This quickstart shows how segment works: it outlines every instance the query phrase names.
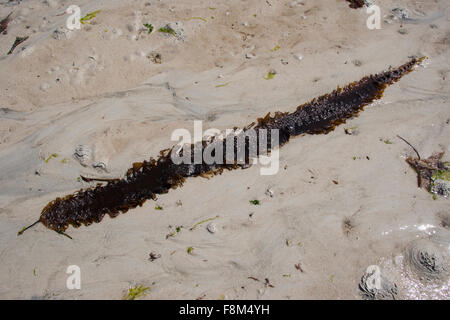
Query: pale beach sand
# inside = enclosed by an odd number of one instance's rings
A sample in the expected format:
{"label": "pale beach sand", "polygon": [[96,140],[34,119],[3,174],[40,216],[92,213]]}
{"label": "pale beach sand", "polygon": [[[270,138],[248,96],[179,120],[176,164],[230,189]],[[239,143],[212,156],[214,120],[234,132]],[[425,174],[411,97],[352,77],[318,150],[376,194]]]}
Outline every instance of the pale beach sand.
{"label": "pale beach sand", "polygon": [[[0,52],[0,299],[121,299],[131,285],[152,287],[141,299],[362,299],[359,283],[368,266],[377,265],[385,277],[397,285],[397,299],[450,299],[448,274],[429,280],[411,263],[410,250],[420,239],[440,250],[445,268],[450,272],[450,208],[448,199],[434,196],[417,186],[417,174],[404,160],[416,153],[396,135],[406,138],[425,158],[438,151],[445,151],[444,160],[450,161],[450,62],[450,27],[448,1],[372,0],[382,9],[381,30],[368,30],[366,9],[351,9],[345,0],[194,1],[190,0],[105,1],[26,0],[0,2],[0,20],[12,12],[6,35],[1,33]],[[106,216],[101,223],[66,230],[73,241],[39,224],[19,237],[16,232],[37,220],[43,207],[51,200],[96,183],[79,182],[79,175],[121,178],[133,162],[144,160],[175,144],[169,137],[175,128],[193,129],[193,120],[203,120],[203,129],[243,127],[270,111],[293,111],[299,105],[355,80],[406,63],[411,56],[428,56],[424,64],[385,91],[384,97],[327,135],[307,135],[295,138],[280,149],[280,171],[274,176],[261,176],[259,165],[223,173],[210,179],[191,178],[181,187],[113,219]],[[102,10],[78,30],[67,31],[65,10],[72,3],[81,7],[81,15]],[[394,7],[408,8],[412,18],[425,19],[439,12],[444,15],[430,22],[403,25],[387,16]],[[76,264],[81,270],[81,290],[67,290],[67,266]],[[84,168],[72,155],[79,144],[91,148],[92,157]],[[179,38],[156,31],[167,24],[177,22],[182,30]],[[208,221],[189,231],[197,222],[212,218],[217,232],[207,232]],[[7,56],[16,37],[30,36]],[[105,163],[108,173],[91,168],[97,162]],[[141,30],[146,22],[155,27],[151,34]],[[161,55],[161,64],[150,61],[151,53]],[[356,127],[358,135],[347,135],[344,129]],[[263,79],[271,69],[277,72],[272,80]],[[178,226],[184,226],[178,234],[165,239]],[[162,256],[150,262],[150,251]],[[256,198],[260,205],[248,203]],[[274,287],[265,285],[266,277]],[[270,187],[273,198],[265,193]]]}

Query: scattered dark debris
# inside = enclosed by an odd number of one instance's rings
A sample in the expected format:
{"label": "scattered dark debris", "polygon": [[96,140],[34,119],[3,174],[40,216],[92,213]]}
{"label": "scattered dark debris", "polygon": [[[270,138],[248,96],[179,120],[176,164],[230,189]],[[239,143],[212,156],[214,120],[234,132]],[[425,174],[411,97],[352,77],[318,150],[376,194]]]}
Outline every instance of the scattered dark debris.
{"label": "scattered dark debris", "polygon": [[344,129],[346,134],[349,135],[356,135],[360,132],[357,129],[357,127],[352,127],[350,128],[346,128]]}
{"label": "scattered dark debris", "polygon": [[437,194],[447,197],[450,195],[450,162],[442,162],[441,160],[445,152],[434,153],[429,158],[422,160],[420,155],[416,148],[406,140],[398,135],[396,136],[406,143],[415,151],[417,158],[409,157],[405,161],[418,173],[418,186],[434,194],[433,199],[437,199]]}
{"label": "scattered dark debris", "polygon": [[161,254],[157,254],[154,252],[150,252],[149,255],[149,260],[152,262],[157,259],[161,258]]}
{"label": "scattered dark debris", "polygon": [[428,158],[424,159],[408,157],[406,160],[409,165],[417,172],[418,176],[418,186],[427,190],[432,193],[432,189],[435,180],[442,177],[444,180],[448,180],[449,173],[450,168],[448,163],[440,162],[445,152],[438,152],[440,153],[435,153]]}
{"label": "scattered dark debris", "polygon": [[274,285],[271,284],[269,279],[267,278],[265,278],[265,284],[264,282],[265,286],[271,287],[269,288],[274,288]]}
{"label": "scattered dark debris", "polygon": [[[182,226],[177,226],[175,230],[175,231],[172,232],[166,235],[166,239],[170,239],[169,238],[174,236],[180,232],[182,231],[180,230],[184,227]],[[171,228],[171,226],[168,227]]]}
{"label": "scattered dark debris", "polygon": [[364,0],[347,0],[345,1],[349,2],[349,7],[355,9],[362,8],[365,4]]}
{"label": "scattered dark debris", "polygon": [[249,202],[254,205],[260,205],[260,201],[258,200],[250,200]]}
{"label": "scattered dark debris", "polygon": [[335,185],[338,185],[340,183],[338,181],[334,180],[332,180]]}
{"label": "scattered dark debris", "polygon": [[161,54],[156,52],[153,52],[149,54],[148,57],[149,60],[156,64],[161,64],[162,62],[162,58]]}
{"label": "scattered dark debris", "polygon": [[96,10],[98,11],[91,12],[86,15],[82,18],[80,20],[81,24],[89,23],[88,21],[96,17],[97,14],[101,12],[101,10]]}
{"label": "scattered dark debris", "polygon": [[342,226],[344,234],[347,236],[351,233],[355,226],[351,219],[352,218],[347,217],[345,218],[344,218]]}
{"label": "scattered dark debris", "polygon": [[10,17],[12,13],[12,11],[7,17],[0,21],[0,33],[4,34],[5,36],[7,33],[7,28],[10,21]]}
{"label": "scattered dark debris", "polygon": [[259,282],[261,281],[258,279],[258,278],[250,276],[250,277],[247,278],[253,280]]}
{"label": "scattered dark debris", "polygon": [[196,300],[203,300],[206,296],[206,294],[204,294],[200,296],[195,299]]}
{"label": "scattered dark debris", "polygon": [[162,27],[158,29],[158,32],[163,33],[170,34],[176,37],[177,37],[177,34],[175,30],[168,25],[164,26],[166,27]]}
{"label": "scattered dark debris", "polygon": [[16,47],[25,41],[30,37],[28,36],[24,36],[26,37],[16,37],[15,41],[12,46],[8,53],[7,53],[8,55],[12,54],[12,53]]}
{"label": "scattered dark debris", "polygon": [[304,271],[301,265],[301,263],[296,264],[294,265],[296,269],[303,273],[304,273]]}
{"label": "scattered dark debris", "polygon": [[444,228],[450,229],[450,212],[443,211],[438,213],[437,212],[437,216],[440,221],[440,225]]}

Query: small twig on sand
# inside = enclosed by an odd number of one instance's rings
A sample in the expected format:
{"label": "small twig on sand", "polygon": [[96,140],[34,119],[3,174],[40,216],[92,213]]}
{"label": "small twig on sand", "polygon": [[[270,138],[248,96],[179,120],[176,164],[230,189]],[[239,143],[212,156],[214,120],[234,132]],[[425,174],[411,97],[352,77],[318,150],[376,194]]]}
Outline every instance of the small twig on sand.
{"label": "small twig on sand", "polygon": [[98,181],[105,182],[113,182],[121,180],[118,178],[90,178],[80,175],[81,179],[86,182]]}
{"label": "small twig on sand", "polygon": [[417,155],[419,160],[421,160],[420,154],[418,152],[415,147],[406,140],[400,136],[398,134],[397,137],[404,141],[407,144],[414,150]]}

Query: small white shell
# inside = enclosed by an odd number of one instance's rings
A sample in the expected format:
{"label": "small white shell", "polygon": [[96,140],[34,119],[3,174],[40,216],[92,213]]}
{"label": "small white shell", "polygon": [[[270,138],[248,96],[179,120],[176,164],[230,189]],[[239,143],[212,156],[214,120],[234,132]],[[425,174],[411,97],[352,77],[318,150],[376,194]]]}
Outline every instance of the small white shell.
{"label": "small white shell", "polygon": [[209,223],[206,228],[208,231],[209,232],[213,234],[217,231],[217,228],[215,224],[213,223]]}
{"label": "small white shell", "polygon": [[248,59],[252,59],[256,57],[254,54],[249,52],[250,53],[246,53],[245,58]]}
{"label": "small white shell", "polygon": [[92,158],[92,151],[88,146],[82,145],[78,145],[73,155],[79,162],[81,165],[86,166],[88,165]]}

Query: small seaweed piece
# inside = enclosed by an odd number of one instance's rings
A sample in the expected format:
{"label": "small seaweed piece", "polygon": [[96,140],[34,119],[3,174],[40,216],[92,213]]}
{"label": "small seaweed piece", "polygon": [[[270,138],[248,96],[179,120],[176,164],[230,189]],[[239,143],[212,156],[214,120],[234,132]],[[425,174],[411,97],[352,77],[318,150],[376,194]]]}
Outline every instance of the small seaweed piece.
{"label": "small seaweed piece", "polygon": [[10,17],[12,13],[12,11],[7,17],[0,21],[0,33],[7,34],[7,31],[8,25],[10,21]]}
{"label": "small seaweed piece", "polygon": [[275,286],[271,284],[268,278],[265,278],[265,284],[264,282],[265,286],[271,287],[269,288],[274,288]]}
{"label": "small seaweed piece", "polygon": [[144,27],[146,27],[148,30],[148,34],[151,34],[154,28],[152,24],[146,23],[145,22]]}
{"label": "small seaweed piece", "polygon": [[147,294],[147,291],[152,287],[145,287],[141,285],[138,285],[134,287],[130,287],[128,290],[128,293],[122,298],[125,300],[134,300]]}
{"label": "small seaweed piece", "polygon": [[269,51],[273,52],[278,51],[281,47],[278,45],[277,45],[272,49]]}
{"label": "small seaweed piece", "polygon": [[194,248],[192,247],[188,247],[187,249],[187,253],[190,254],[193,252]]}
{"label": "small seaweed piece", "polygon": [[276,74],[276,72],[274,71],[269,71],[265,77],[264,75],[264,79],[266,80],[270,80],[273,79]]}
{"label": "small seaweed piece", "polygon": [[175,31],[175,30],[172,29],[167,27],[162,27],[158,29],[158,32],[171,34],[172,35],[176,37],[177,35]]}
{"label": "small seaweed piece", "polygon": [[219,216],[218,214],[216,217],[206,219],[201,221],[197,223],[192,227],[189,229],[190,231],[194,230],[197,226],[202,224],[206,222],[212,221],[220,217]]}
{"label": "small seaweed piece", "polygon": [[254,205],[260,205],[260,201],[258,200],[250,200],[249,202]]}
{"label": "small seaweed piece", "polygon": [[187,19],[188,20],[203,20],[201,21],[206,22],[208,21],[204,18],[200,17],[192,17]]}
{"label": "small seaweed piece", "polygon": [[7,54],[9,55],[12,54],[12,53],[16,47],[25,41],[30,37],[28,36],[24,36],[26,37],[16,37],[16,38],[12,46]]}
{"label": "small seaweed piece", "polygon": [[[234,164],[227,162],[208,164],[203,162],[199,164],[184,163],[176,165],[172,160],[171,153],[172,149],[161,150],[158,159],[134,163],[123,179],[84,189],[49,202],[42,210],[39,220],[28,227],[22,229],[18,235],[40,222],[50,229],[67,236],[64,232],[69,226],[78,227],[101,222],[106,214],[112,218],[144,204],[149,199],[155,200],[157,194],[164,194],[182,185],[187,177],[198,177],[206,174],[213,175],[221,174],[225,170],[232,170],[240,168],[246,168],[251,159],[246,156],[245,165],[238,164],[235,156]],[[352,83],[297,107],[294,112],[276,112],[272,118],[269,112],[265,117],[257,119],[257,124],[245,127],[246,130],[250,128],[256,131],[257,138],[259,130],[265,130],[269,133],[275,129],[279,131],[279,140],[267,147],[267,152],[276,146],[280,147],[289,142],[290,138],[304,134],[326,134],[334,130],[336,126],[345,123],[347,119],[357,116],[364,107],[381,98],[386,88],[397,81],[410,72],[426,58],[414,58],[397,68],[393,68],[381,73],[364,77],[360,81]],[[424,163],[418,162],[423,160],[409,159],[412,165],[424,168],[427,177],[433,176],[428,174],[428,166],[437,164],[443,155],[439,154]],[[236,137],[233,138],[234,147],[237,148]],[[209,146],[208,142],[204,141],[203,149]],[[225,146],[227,138],[222,140]],[[224,161],[228,155],[224,152]],[[267,142],[272,139],[267,136]],[[196,146],[191,145],[191,151]],[[250,145],[246,144],[246,150]],[[193,161],[194,151],[191,158]]]}
{"label": "small seaweed piece", "polygon": [[149,255],[149,260],[152,262],[157,259],[161,258],[161,254],[157,254],[154,252],[150,252]]}
{"label": "small seaweed piece", "polygon": [[230,84],[232,82],[229,82],[222,84],[214,86],[217,88],[224,87]]}
{"label": "small seaweed piece", "polygon": [[59,156],[57,153],[54,153],[50,155],[45,161],[45,163],[48,163],[50,159],[55,158]]}
{"label": "small seaweed piece", "polygon": [[98,10],[87,14],[82,18],[80,20],[81,23],[84,24],[95,17],[96,17],[97,14],[101,12],[101,10]]}
{"label": "small seaweed piece", "polygon": [[155,210],[163,210],[163,207],[159,205],[157,205],[156,207],[155,205]]}

